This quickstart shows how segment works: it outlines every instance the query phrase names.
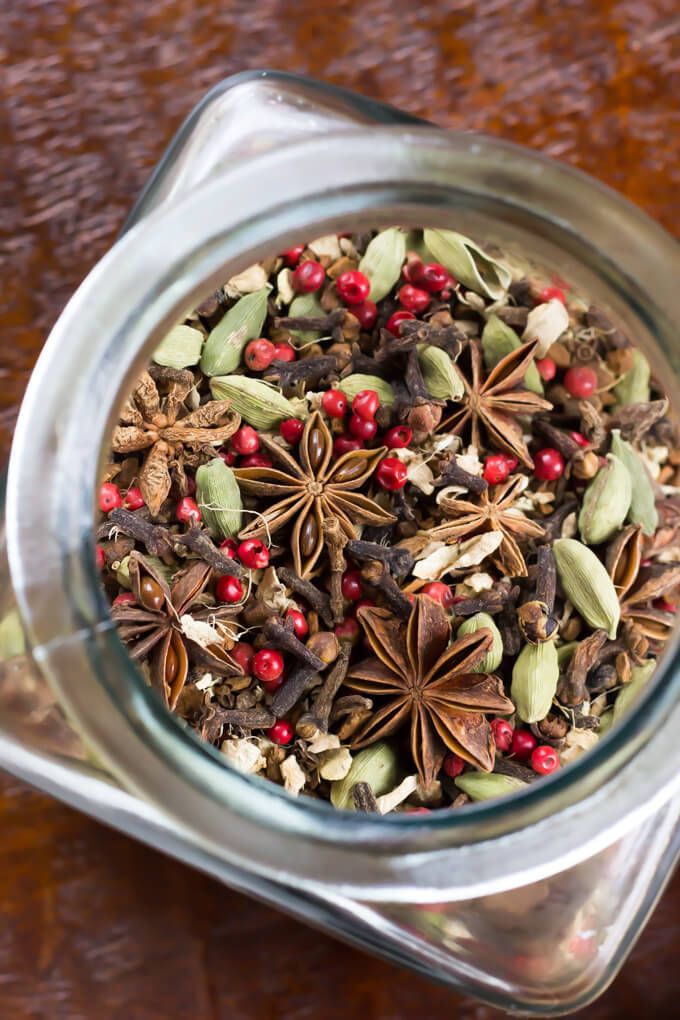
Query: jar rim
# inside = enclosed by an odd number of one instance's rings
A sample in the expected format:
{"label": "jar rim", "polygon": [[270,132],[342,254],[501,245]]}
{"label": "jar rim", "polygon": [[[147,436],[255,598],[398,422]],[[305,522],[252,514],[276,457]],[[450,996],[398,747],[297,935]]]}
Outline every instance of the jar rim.
{"label": "jar rim", "polygon": [[[122,237],[80,286],[53,330],[28,389],[15,434],[8,484],[8,548],[13,582],[37,659],[113,774],[186,825],[199,829],[218,853],[240,856],[251,869],[287,871],[295,879],[388,896],[408,884],[411,897],[441,896],[442,886],[491,889],[525,881],[530,859],[532,880],[605,845],[669,795],[678,754],[671,732],[680,719],[677,641],[667,652],[652,689],[636,710],[584,757],[534,787],[506,799],[468,807],[464,812],[373,819],[335,811],[327,805],[293,798],[273,784],[241,775],[222,764],[212,749],[198,743],[146,688],[116,635],[91,557],[96,470],[119,400],[167,328],[212,285],[301,236],[362,223],[420,225],[435,216],[444,228],[467,218],[497,215],[512,233],[535,229],[543,244],[576,253],[639,324],[652,345],[672,356],[672,322],[680,322],[680,307],[671,267],[680,250],[670,236],[622,197],[581,173],[513,144],[477,135],[447,135],[433,128],[376,127],[293,143],[202,185],[196,192],[153,212]],[[471,862],[469,876],[446,876],[436,854],[454,848]],[[49,568],[38,591],[34,574],[37,535]],[[325,188],[312,191],[299,173],[300,165],[313,165]],[[649,771],[631,768],[630,756],[644,745],[650,752]],[[514,839],[513,859],[498,863],[497,838]],[[39,480],[50,487],[50,498],[41,505],[27,499]],[[64,674],[64,660],[75,659],[85,678]],[[261,845],[264,828],[277,830],[277,847]],[[415,857],[430,860],[424,874],[414,869]],[[294,852],[280,860],[283,839]],[[266,190],[276,180],[276,195]]]}

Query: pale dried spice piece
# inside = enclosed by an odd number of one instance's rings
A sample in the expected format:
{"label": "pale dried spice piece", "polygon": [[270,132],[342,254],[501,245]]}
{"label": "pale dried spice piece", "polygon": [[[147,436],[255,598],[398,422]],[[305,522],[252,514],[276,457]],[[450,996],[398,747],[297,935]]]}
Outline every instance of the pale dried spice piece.
{"label": "pale dried spice piece", "polygon": [[347,747],[338,747],[327,751],[320,753],[319,774],[321,778],[330,781],[336,781],[344,779],[349,772],[353,761],[351,753]]}
{"label": "pale dried spice piece", "polygon": [[277,290],[276,302],[277,306],[284,305],[290,305],[295,296],[295,291],[292,284],[293,272],[289,267],[284,267],[278,274],[276,280],[276,292]]}
{"label": "pale dried spice piece", "polygon": [[357,251],[351,238],[347,237],[340,237],[339,242],[342,253],[350,258],[355,262],[358,262],[359,256]]}
{"label": "pale dried spice piece", "polygon": [[418,784],[418,780],[417,775],[412,775],[404,778],[400,784],[391,791],[377,798],[378,811],[382,815],[388,814],[405,801],[416,791]]}
{"label": "pale dried spice piece", "polygon": [[337,734],[325,732],[321,730],[316,730],[316,732],[307,739],[307,750],[313,754],[319,754],[325,751],[334,750],[340,748],[340,740]]}
{"label": "pale dried spice piece", "polygon": [[297,609],[299,604],[293,599],[288,597],[286,593],[286,587],[279,578],[275,567],[271,564],[263,572],[257,585],[255,599],[273,613],[282,617],[290,609]]}
{"label": "pale dried spice piece", "polygon": [[407,481],[426,495],[430,495],[434,490],[434,475],[425,455],[420,451],[407,448],[398,448],[390,451],[390,456],[398,459],[407,466]]}
{"label": "pale dried spice piece", "polygon": [[256,774],[264,770],[266,766],[266,760],[257,742],[247,738],[231,737],[221,743],[220,750],[225,757],[229,765],[241,772],[247,774]]}
{"label": "pale dried spice piece", "polygon": [[522,337],[524,341],[538,340],[538,346],[536,352],[536,357],[541,358],[545,357],[552,345],[560,339],[569,326],[569,316],[566,307],[560,300],[554,298],[546,302],[538,305],[530,310],[527,323]]}
{"label": "pale dried spice piece", "polygon": [[216,677],[209,673],[206,673],[195,682],[196,689],[202,692],[209,691],[215,686],[221,682],[221,678]]}
{"label": "pale dried spice piece", "polygon": [[[462,594],[464,588],[466,593],[477,594],[486,591],[490,591],[494,586],[494,580],[492,576],[485,572],[478,572],[470,575],[466,578],[463,584],[459,586]],[[459,594],[458,589],[455,594]]]}
{"label": "pale dried spice piece", "polygon": [[425,580],[439,580],[451,571],[467,569],[480,563],[499,549],[503,539],[501,532],[489,532],[478,537],[452,545],[429,541],[427,554],[417,558],[411,573],[416,577]]}
{"label": "pale dried spice piece", "polygon": [[337,234],[328,234],[309,242],[307,246],[317,257],[326,257],[330,260],[338,259],[342,254],[339,241]]}
{"label": "pale dried spice piece", "polygon": [[281,762],[279,767],[286,791],[296,797],[304,788],[306,783],[305,774],[294,755],[289,755]]}
{"label": "pale dried spice piece", "polygon": [[564,744],[559,753],[561,764],[566,765],[591,749],[599,742],[599,731],[590,729],[580,729],[572,728],[567,733],[564,739]]}
{"label": "pale dried spice piece", "polygon": [[228,297],[233,298],[243,296],[266,288],[268,283],[268,275],[264,268],[261,264],[255,264],[250,266],[230,279],[224,286],[224,290]]}
{"label": "pale dried spice piece", "polygon": [[182,632],[187,638],[204,648],[208,650],[211,646],[220,645],[223,639],[219,632],[209,622],[195,619],[191,614],[184,614],[180,616],[179,621]]}
{"label": "pale dried spice piece", "polygon": [[565,517],[560,530],[560,538],[575,538],[578,531],[577,516],[575,511]]}

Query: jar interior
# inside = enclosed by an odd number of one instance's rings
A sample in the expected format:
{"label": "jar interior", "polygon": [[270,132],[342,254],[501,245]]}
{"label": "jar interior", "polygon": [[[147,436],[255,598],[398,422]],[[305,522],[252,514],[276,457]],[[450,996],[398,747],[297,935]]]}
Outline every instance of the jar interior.
{"label": "jar interior", "polygon": [[[482,229],[482,222],[487,232],[482,239],[477,233],[474,240],[481,240],[488,254],[497,256],[503,265],[511,267],[516,279],[529,278],[536,287],[544,286],[567,290],[579,307],[585,307],[595,301],[601,304],[603,297],[602,267],[585,264],[578,244],[568,253],[556,243],[554,235],[550,232],[540,235],[513,221],[500,225],[497,219],[481,219],[478,211],[463,210],[456,220],[467,231]],[[607,312],[613,315],[613,325],[627,332],[634,327],[637,304],[628,281],[621,279],[617,281],[621,294],[626,297],[627,316],[617,316],[610,304],[605,305]],[[254,294],[259,279],[254,283],[248,280],[246,270],[246,278],[237,275],[231,279],[242,281],[243,293],[231,292],[231,302]],[[201,307],[215,295],[204,291],[196,307]],[[193,317],[184,318],[185,323],[196,325],[200,317],[193,313]],[[476,810],[485,811],[493,807],[490,803],[476,804]],[[308,338],[296,350],[303,350],[314,341]],[[588,751],[581,763],[585,768],[593,751]],[[417,247],[419,235],[412,231],[409,236]],[[666,380],[672,374],[667,366],[660,377]],[[225,311],[220,311],[211,326],[216,326]],[[311,806],[324,808],[325,804],[314,799]],[[396,817],[388,813],[382,820],[389,823]],[[275,249],[269,251],[269,265],[275,257]],[[362,231],[374,226],[361,221]],[[248,779],[259,783],[262,777],[252,776]],[[208,745],[207,752],[215,754],[217,749]],[[285,265],[279,260],[277,271],[285,269]],[[102,460],[106,460],[108,450],[103,449]],[[658,673],[650,688],[651,692],[658,679]],[[229,769],[228,765],[218,754],[218,759]],[[407,824],[414,820],[400,816]],[[344,221],[340,227],[348,226]]]}

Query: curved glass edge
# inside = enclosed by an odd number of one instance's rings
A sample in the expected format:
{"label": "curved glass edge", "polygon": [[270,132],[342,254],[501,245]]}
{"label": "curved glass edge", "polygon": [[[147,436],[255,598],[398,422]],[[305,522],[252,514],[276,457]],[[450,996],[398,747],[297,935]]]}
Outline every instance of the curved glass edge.
{"label": "curved glass edge", "polygon": [[[399,819],[389,819],[389,825],[407,826],[414,831],[417,827],[419,832],[440,827],[444,823],[449,829],[454,825],[462,824],[464,820],[462,815],[454,819],[450,818],[434,817],[425,823],[420,822],[417,826],[411,824],[411,820]],[[510,811],[516,811],[518,805],[503,804],[499,802],[498,804],[481,805],[466,812],[467,817],[464,821],[476,824],[479,819],[474,817],[494,813],[499,816]],[[565,770],[563,776],[558,776],[542,785],[543,789],[537,789],[517,798],[517,804],[521,798],[533,797],[537,801],[537,794],[545,798],[551,798],[550,785],[566,780],[569,770]],[[350,837],[353,840],[365,838],[370,827],[365,824],[357,825],[357,820],[350,816],[342,819],[342,825],[353,830]],[[627,724],[628,734],[639,732],[645,714],[640,710]],[[274,789],[266,791],[267,798],[284,796],[291,807],[290,798]],[[381,843],[386,831],[385,819],[378,822]],[[305,804],[302,810],[307,813],[321,809],[314,805]],[[154,726],[160,721],[160,712],[153,712],[153,706],[149,705],[149,709],[154,717]],[[572,776],[579,771],[580,762],[571,767]],[[171,721],[166,713],[163,725],[169,725]],[[91,507],[87,507],[87,517],[91,520]],[[137,693],[144,697],[148,696],[145,690]],[[258,797],[264,796],[264,790],[258,790]],[[237,776],[238,782],[244,782],[243,777]],[[328,815],[324,819],[324,825],[328,824]],[[526,824],[525,816],[519,824]],[[623,729],[619,733],[623,740]],[[335,815],[336,823],[339,816]],[[337,824],[332,827],[337,830]],[[185,733],[183,738],[188,739]]]}
{"label": "curved glass edge", "polygon": [[[322,120],[325,112],[338,116],[349,125],[365,122],[383,125],[401,125],[424,126],[428,122],[387,104],[360,95],[350,90],[306,76],[269,69],[257,69],[241,72],[226,78],[213,87],[200,101],[185,119],[167,148],[128,215],[121,231],[123,235],[164,200],[163,191],[167,181],[172,180],[189,141],[203,120],[209,121],[225,96],[238,91],[245,85],[273,86],[290,90],[290,98],[303,110],[313,109]],[[254,115],[257,125],[257,144],[260,153],[271,147],[274,141],[268,138],[268,129],[273,125],[268,122],[263,106],[259,106]],[[222,137],[213,133],[213,147],[230,153],[234,162],[239,158],[235,139]],[[286,144],[296,137],[296,125],[288,123]],[[297,126],[297,132],[301,138],[308,133]],[[326,103],[328,110],[316,108]]]}

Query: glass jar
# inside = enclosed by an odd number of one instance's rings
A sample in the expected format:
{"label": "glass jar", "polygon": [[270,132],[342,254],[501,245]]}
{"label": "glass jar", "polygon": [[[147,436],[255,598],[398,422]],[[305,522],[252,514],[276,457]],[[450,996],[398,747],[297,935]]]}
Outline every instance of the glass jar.
{"label": "glass jar", "polygon": [[165,331],[210,291],[247,265],[303,239],[342,229],[399,224],[444,226],[531,257],[597,303],[643,347],[678,408],[679,247],[663,230],[620,197],[582,174],[522,148],[474,134],[447,134],[379,104],[298,77],[257,72],[230,79],[208,95],[182,128],[136,206],[120,239],[79,288],[51,333],[29,386],[14,437],[0,540],[0,745],[5,769],[243,890],[336,934],[502,1008],[541,1016],[577,1010],[602,991],[620,966],[662,889],[680,846],[679,657],[674,643],[640,707],[584,757],[512,798],[429,815],[368,816],[340,813],[321,802],[292,798],[272,783],[233,772],[162,706],[142,681],[116,635],[93,561],[94,493],[103,450],[122,399]]}

